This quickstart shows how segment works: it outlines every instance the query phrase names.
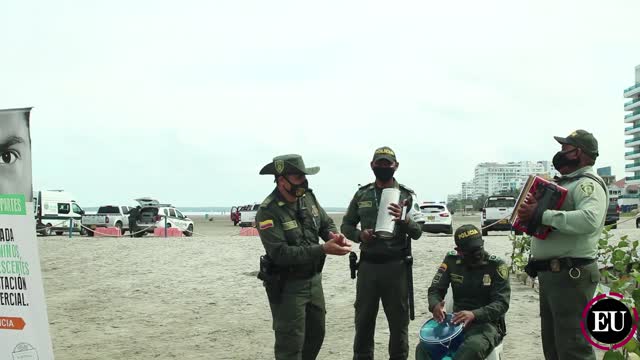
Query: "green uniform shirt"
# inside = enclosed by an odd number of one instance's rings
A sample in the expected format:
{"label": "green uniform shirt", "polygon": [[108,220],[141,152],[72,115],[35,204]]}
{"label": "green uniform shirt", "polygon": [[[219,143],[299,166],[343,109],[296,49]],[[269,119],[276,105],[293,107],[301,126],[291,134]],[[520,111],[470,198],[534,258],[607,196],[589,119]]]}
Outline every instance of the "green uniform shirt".
{"label": "green uniform shirt", "polygon": [[[376,186],[374,182],[360,188],[355,194],[343,219],[341,227],[341,232],[349,239],[355,242],[360,242],[360,236],[361,230],[370,229],[375,229],[378,211],[379,203],[383,189]],[[406,247],[406,242],[405,237],[407,234],[414,239],[418,239],[422,234],[421,226],[409,217],[409,223],[399,222],[396,226],[395,236],[390,240],[374,239],[360,245],[360,249],[369,253],[382,254],[400,254],[402,249]],[[413,204],[413,198],[414,192],[403,185],[398,183],[394,179],[394,187],[401,189],[400,202],[408,200],[410,209],[418,204]],[[356,226],[360,223],[360,231]]]}
{"label": "green uniform shirt", "polygon": [[[600,184],[592,179],[584,177],[575,180],[569,179],[564,181],[560,180],[558,184],[566,188],[568,192],[564,202],[560,210],[547,210],[543,213],[542,220],[543,225],[552,226],[554,229],[545,240],[542,240],[532,237],[531,251],[532,257],[539,260],[561,257],[597,258],[597,244],[603,230],[608,203],[608,195]],[[597,176],[592,167],[587,166],[565,176],[567,178],[575,177],[587,173]]]}
{"label": "green uniform shirt", "polygon": [[[317,264],[324,261],[325,255],[319,242],[319,236],[326,241],[330,240],[329,232],[337,232],[335,224],[320,205],[311,189],[298,201],[292,204],[285,201],[276,188],[262,203],[256,215],[256,224],[262,242],[266,252],[276,264],[281,266]],[[297,215],[298,202],[300,202],[305,216],[303,222],[299,221]]]}
{"label": "green uniform shirt", "polygon": [[447,254],[433,279],[428,291],[429,312],[444,299],[450,284],[452,288],[454,303],[454,312],[466,310],[474,313],[476,322],[489,322],[494,323],[500,320],[506,313],[509,307],[510,297],[509,269],[503,260],[485,253],[483,264],[473,267],[469,267],[463,264],[462,260],[454,250]]}

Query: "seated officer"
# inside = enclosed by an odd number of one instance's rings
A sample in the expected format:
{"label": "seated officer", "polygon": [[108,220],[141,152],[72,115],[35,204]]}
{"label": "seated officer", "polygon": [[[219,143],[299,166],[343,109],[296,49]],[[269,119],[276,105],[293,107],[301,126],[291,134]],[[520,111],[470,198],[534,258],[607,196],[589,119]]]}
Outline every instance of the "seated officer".
{"label": "seated officer", "polygon": [[[452,358],[458,360],[485,359],[495,346],[499,344],[506,333],[504,317],[509,307],[510,295],[509,270],[506,264],[498,258],[485,252],[483,246],[484,242],[480,232],[474,225],[463,225],[455,231],[454,238],[457,251],[449,252],[438,269],[428,290],[429,309],[436,321],[442,322],[446,314],[444,299],[450,283],[453,291],[454,311],[452,320],[454,324],[464,324],[464,340]],[[419,343],[415,353],[417,360],[430,359]]]}

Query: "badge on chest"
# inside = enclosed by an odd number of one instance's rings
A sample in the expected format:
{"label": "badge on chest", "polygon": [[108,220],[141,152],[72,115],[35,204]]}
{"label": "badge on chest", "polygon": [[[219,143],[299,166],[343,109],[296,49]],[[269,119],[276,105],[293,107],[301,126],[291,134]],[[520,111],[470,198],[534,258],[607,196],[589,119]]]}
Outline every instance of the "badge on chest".
{"label": "badge on chest", "polygon": [[490,286],[492,281],[490,275],[485,273],[482,280],[483,286]]}

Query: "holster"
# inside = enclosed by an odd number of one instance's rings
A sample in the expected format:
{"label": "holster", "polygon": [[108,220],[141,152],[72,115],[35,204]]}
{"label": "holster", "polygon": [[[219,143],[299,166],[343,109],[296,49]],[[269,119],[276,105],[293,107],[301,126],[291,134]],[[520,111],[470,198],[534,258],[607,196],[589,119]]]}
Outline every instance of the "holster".
{"label": "holster", "polygon": [[349,256],[349,264],[351,279],[355,279],[357,276],[357,271],[359,266],[357,254],[355,252],[351,252]]}
{"label": "holster", "polygon": [[531,261],[530,260],[527,264],[526,266],[525,264],[524,270],[527,275],[532,278],[536,278],[538,274],[538,272],[537,270]]}
{"label": "holster", "polygon": [[271,258],[267,255],[261,255],[259,265],[258,279],[262,280],[270,303],[277,304],[282,303],[282,293],[284,286],[285,278],[284,280],[284,275],[277,271],[277,269]]}

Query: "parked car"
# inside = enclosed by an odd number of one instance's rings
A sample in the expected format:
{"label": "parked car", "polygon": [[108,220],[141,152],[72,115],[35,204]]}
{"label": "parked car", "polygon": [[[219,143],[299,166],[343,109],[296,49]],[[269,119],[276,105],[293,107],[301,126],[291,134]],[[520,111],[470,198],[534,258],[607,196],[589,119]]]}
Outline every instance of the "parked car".
{"label": "parked car", "polygon": [[[616,229],[617,227],[617,223],[619,220],[620,216],[620,212],[621,210],[619,205],[614,201],[610,201],[608,207],[605,222],[605,226],[612,225],[611,229]],[[638,219],[637,218],[636,223],[638,223]]]}
{"label": "parked car", "polygon": [[83,226],[90,229],[85,229],[89,236],[94,236],[94,230],[99,227],[116,227],[120,229],[122,236],[129,228],[129,221],[128,217],[129,211],[134,207],[124,206],[107,205],[99,207],[99,208],[96,214],[91,214],[83,215],[81,220]]}
{"label": "parked car", "polygon": [[183,232],[185,236],[192,236],[194,229],[194,221],[184,215],[177,209],[170,204],[161,204],[156,200],[146,198],[136,199],[141,205],[140,213],[137,225],[139,233],[134,236],[140,237],[145,234],[144,227],[147,233],[153,233],[155,228],[159,228],[170,227],[179,228]]}
{"label": "parked car", "polygon": [[65,232],[68,232],[71,224],[71,231],[85,234],[85,230],[81,225],[81,219],[85,212],[75,201],[73,195],[68,192],[61,190],[43,190],[36,193],[34,198],[36,230],[39,234],[48,236],[55,232],[56,235],[61,235]]}
{"label": "parked car", "polygon": [[450,212],[447,208],[446,204],[442,203],[425,202],[419,206],[424,220],[422,227],[423,232],[453,234],[452,217]]}
{"label": "parked car", "polygon": [[240,218],[239,225],[242,227],[255,227],[255,218],[258,210],[260,206],[260,203],[255,203],[252,205],[247,205],[240,207]]}
{"label": "parked car", "polygon": [[[482,209],[481,227],[483,228],[482,233],[483,236],[487,236],[489,231],[510,231],[512,228],[509,218],[513,212],[516,201],[516,198],[512,196],[489,196],[486,201]],[[518,230],[514,230],[516,235],[520,235],[523,233]],[[492,225],[488,228],[484,228],[490,225]]]}

